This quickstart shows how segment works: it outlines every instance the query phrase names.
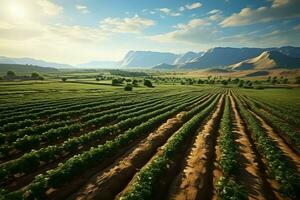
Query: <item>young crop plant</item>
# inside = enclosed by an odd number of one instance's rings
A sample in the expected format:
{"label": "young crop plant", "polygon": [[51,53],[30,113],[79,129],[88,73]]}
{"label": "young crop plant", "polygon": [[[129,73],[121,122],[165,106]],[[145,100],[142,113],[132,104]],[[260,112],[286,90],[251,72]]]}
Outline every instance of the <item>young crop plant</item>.
{"label": "young crop plant", "polygon": [[228,200],[235,199],[244,200],[248,199],[247,191],[245,187],[241,185],[236,181],[235,174],[238,170],[240,166],[239,165],[237,159],[238,151],[236,147],[234,134],[232,131],[232,122],[231,117],[230,102],[227,95],[225,101],[225,105],[220,127],[220,143],[221,153],[220,164],[223,175],[220,179],[217,184],[217,191],[218,195],[221,200]]}
{"label": "young crop plant", "polygon": [[283,196],[287,196],[296,199],[296,197],[300,195],[300,176],[297,170],[291,167],[290,166],[286,158],[283,153],[272,139],[268,136],[260,125],[258,121],[244,106],[239,98],[236,98],[239,110],[241,114],[248,126],[247,126],[253,137],[257,143],[258,148],[262,155],[266,158],[268,167],[270,168],[269,175],[273,178],[279,183],[280,187],[280,191]]}
{"label": "young crop plant", "polygon": [[196,131],[198,127],[200,122],[204,119],[206,115],[214,109],[219,99],[220,98],[215,98],[213,102],[203,110],[198,112],[195,116],[186,123],[175,133],[171,137],[166,144],[162,147],[162,151],[158,154],[143,168],[137,173],[133,181],[132,186],[129,190],[124,193],[120,198],[123,200],[140,199],[152,199],[155,191],[155,186],[161,176],[163,176],[168,169],[172,162],[172,160],[187,138],[188,136]]}

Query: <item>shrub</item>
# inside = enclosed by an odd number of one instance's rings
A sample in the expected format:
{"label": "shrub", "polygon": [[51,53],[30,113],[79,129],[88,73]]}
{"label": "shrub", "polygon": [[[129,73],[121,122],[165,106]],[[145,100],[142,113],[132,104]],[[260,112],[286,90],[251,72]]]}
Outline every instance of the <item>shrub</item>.
{"label": "shrub", "polygon": [[151,87],[153,87],[152,82],[150,80],[146,79],[144,81],[144,86]]}
{"label": "shrub", "polygon": [[67,80],[66,76],[65,78],[64,76],[62,79],[63,82],[66,82]]}
{"label": "shrub", "polygon": [[124,88],[125,91],[132,91],[133,87],[131,84],[127,84]]}
{"label": "shrub", "polygon": [[8,77],[15,77],[16,76],[15,72],[11,71],[8,71],[7,74]]}
{"label": "shrub", "polygon": [[112,82],[112,86],[116,86],[120,85],[120,81],[117,79],[113,79]]}

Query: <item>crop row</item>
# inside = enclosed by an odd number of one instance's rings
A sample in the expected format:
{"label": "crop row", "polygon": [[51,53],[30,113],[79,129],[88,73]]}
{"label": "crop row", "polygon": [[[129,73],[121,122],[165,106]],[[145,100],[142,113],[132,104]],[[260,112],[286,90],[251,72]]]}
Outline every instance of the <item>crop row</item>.
{"label": "crop row", "polygon": [[238,108],[244,120],[248,125],[247,127],[250,131],[252,136],[256,142],[257,146],[259,150],[266,159],[267,161],[267,165],[270,170],[270,174],[280,185],[280,192],[284,195],[289,197],[294,198],[299,195],[300,187],[300,177],[297,171],[288,164],[287,158],[283,154],[281,150],[276,146],[276,143],[272,139],[268,137],[263,129],[260,125],[256,118],[251,114],[247,110],[239,98],[235,98],[238,105]]}
{"label": "crop row", "polygon": [[[45,110],[39,113],[31,114],[25,114],[20,116],[8,118],[7,120],[11,121],[12,120],[17,121],[19,122],[14,122],[5,124],[2,129],[2,130],[7,131],[11,131],[26,127],[27,126],[34,124],[38,124],[41,120],[37,119],[37,118],[42,116],[46,113],[50,114],[53,113],[57,113],[48,117],[51,120],[58,118],[61,119],[65,119],[75,115],[79,115],[80,114],[89,112],[93,112],[97,110],[102,110],[109,109],[120,106],[125,105],[133,104],[135,101],[138,102],[143,100],[141,99],[138,100],[132,101],[118,102],[113,101],[115,100],[107,100],[100,102],[94,102],[78,106],[78,105],[66,108],[62,108],[64,109],[63,110],[68,110],[69,111],[57,112],[63,109],[58,108],[53,109]],[[18,120],[22,120],[25,119],[24,121],[18,121]],[[26,119],[28,118],[32,118],[30,120]],[[27,121],[29,122],[27,123],[23,123]],[[43,115],[40,114],[43,113]],[[34,119],[36,120],[31,120]]]}
{"label": "crop row", "polygon": [[250,107],[253,111],[264,119],[277,131],[282,134],[283,137],[287,138],[291,146],[294,146],[300,153],[300,133],[298,132],[294,129],[288,124],[284,122],[283,123],[280,119],[273,115],[267,112],[261,111],[258,106],[256,106],[255,102],[250,101],[245,99],[245,100]]}
{"label": "crop row", "polygon": [[247,192],[243,186],[236,182],[235,176],[240,166],[237,160],[238,150],[235,143],[235,137],[232,128],[232,122],[231,118],[230,103],[227,95],[225,102],[224,110],[220,126],[220,147],[221,151],[220,162],[220,166],[223,174],[217,184],[217,190],[219,198],[223,200],[235,199],[244,200],[248,199]]}
{"label": "crop row", "polygon": [[268,112],[276,116],[281,119],[283,119],[288,123],[290,123],[294,125],[299,127],[300,125],[300,118],[295,116],[289,111],[279,106],[259,100],[252,98],[251,97],[251,102],[253,102],[257,107],[262,108]]}
{"label": "crop row", "polygon": [[[37,176],[33,182],[27,186],[27,190],[24,197],[29,199],[34,198],[43,198],[46,192],[50,188],[57,188],[71,180],[88,168],[99,164],[100,161],[104,162],[104,159],[112,156],[123,147],[127,147],[131,142],[142,135],[145,135],[171,116],[177,113],[182,110],[187,106],[194,102],[189,101],[185,103],[181,102],[175,106],[170,107],[160,114],[154,116],[149,120],[145,122],[139,123],[140,125],[121,134],[114,139],[109,141],[107,141],[103,144],[89,150],[73,157],[57,167],[56,169],[48,170],[46,174]],[[16,193],[12,193],[8,195],[16,195]]]}
{"label": "crop row", "polygon": [[138,172],[135,176],[131,183],[131,187],[124,193],[123,193],[121,198],[122,200],[137,199],[152,199],[155,191],[156,185],[161,177],[163,177],[165,173],[168,169],[177,153],[183,146],[185,142],[188,137],[195,133],[201,122],[207,115],[210,112],[216,107],[217,102],[219,98],[215,98],[213,102],[208,106],[206,106],[203,110],[199,112],[191,119],[186,123],[176,132],[171,136],[167,142],[149,163]]}
{"label": "crop row", "polygon": [[[143,104],[149,102],[143,102],[140,104],[131,105],[109,110],[105,112],[102,112],[103,116],[92,120],[90,120],[83,124],[75,123],[71,125],[66,126],[55,129],[51,129],[47,131],[37,135],[24,136],[24,137],[18,139],[10,145],[3,145],[0,149],[0,153],[7,157],[7,153],[15,149],[21,152],[26,152],[29,150],[38,148],[43,142],[52,143],[62,139],[66,139],[80,131],[80,127],[85,127],[93,125],[97,125],[98,127],[111,122],[112,121],[118,122],[121,119],[125,119],[145,113],[151,112],[156,110],[162,108],[167,105],[167,104],[157,101],[153,103],[145,104],[152,107],[143,109]],[[119,112],[114,112],[117,110],[124,110]],[[168,104],[172,103],[171,100]],[[127,109],[134,107],[133,109]],[[130,112],[130,114],[127,113]]]}
{"label": "crop row", "polygon": [[[33,150],[30,152],[25,154],[18,159],[7,162],[0,166],[0,179],[4,181],[8,179],[17,173],[24,173],[26,174],[37,169],[40,165],[40,162],[48,163],[52,161],[66,152],[73,152],[77,150],[80,146],[85,145],[96,142],[108,136],[118,134],[118,132],[126,130],[135,126],[161,113],[167,112],[169,110],[175,107],[181,105],[185,101],[189,102],[192,99],[188,99],[180,101],[176,104],[171,105],[159,110],[141,115],[133,118],[129,118],[116,124],[107,127],[103,127],[95,131],[90,132],[79,137],[69,139],[60,145],[54,145],[43,148],[37,151]],[[197,97],[192,98],[197,100]]]}

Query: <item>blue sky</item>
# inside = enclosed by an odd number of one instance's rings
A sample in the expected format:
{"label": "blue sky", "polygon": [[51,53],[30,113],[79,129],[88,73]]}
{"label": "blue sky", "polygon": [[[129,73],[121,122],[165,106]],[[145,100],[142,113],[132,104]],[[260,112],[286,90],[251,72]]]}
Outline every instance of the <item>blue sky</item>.
{"label": "blue sky", "polygon": [[206,0],[188,0],[184,1],[174,0],[54,0],[0,0],[0,49],[1,55],[16,57],[30,57],[52,61],[76,64],[93,60],[120,60],[130,50],[145,50],[181,53],[188,51],[204,51],[210,48],[218,46],[245,47],[273,47],[289,45],[300,46],[300,0]]}

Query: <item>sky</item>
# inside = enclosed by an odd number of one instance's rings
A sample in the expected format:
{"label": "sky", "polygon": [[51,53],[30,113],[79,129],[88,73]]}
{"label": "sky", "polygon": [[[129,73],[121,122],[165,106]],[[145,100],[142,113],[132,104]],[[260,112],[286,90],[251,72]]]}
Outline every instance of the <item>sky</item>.
{"label": "sky", "polygon": [[300,46],[300,0],[184,0],[0,0],[0,55],[12,57],[28,57],[69,64],[77,64],[92,61],[117,61],[122,59],[129,50],[143,50],[182,53],[189,51],[203,51],[217,46],[236,47],[261,47]]}

